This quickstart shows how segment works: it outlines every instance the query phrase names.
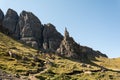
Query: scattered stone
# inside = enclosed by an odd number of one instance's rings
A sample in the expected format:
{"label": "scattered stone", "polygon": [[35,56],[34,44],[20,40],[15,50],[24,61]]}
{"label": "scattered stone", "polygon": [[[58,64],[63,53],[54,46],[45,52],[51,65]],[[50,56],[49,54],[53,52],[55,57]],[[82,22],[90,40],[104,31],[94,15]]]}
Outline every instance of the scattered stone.
{"label": "scattered stone", "polygon": [[37,57],[39,56],[33,56],[33,60],[36,62],[39,62],[41,60]]}
{"label": "scattered stone", "polygon": [[4,71],[0,70],[0,80],[22,80],[20,79],[15,76]]}
{"label": "scattered stone", "polygon": [[80,67],[86,67],[88,66],[84,63],[79,64],[82,66]]}
{"label": "scattered stone", "polygon": [[22,60],[26,61],[30,61],[29,60],[27,57],[23,56],[22,55]]}
{"label": "scattered stone", "polygon": [[113,79],[113,75],[109,75],[109,78],[112,79]]}
{"label": "scattered stone", "polygon": [[87,65],[87,68],[91,68],[91,65]]}
{"label": "scattered stone", "polygon": [[84,74],[90,74],[91,76],[92,72],[90,71],[84,71]]}
{"label": "scattered stone", "polygon": [[17,59],[21,59],[21,56],[17,54],[13,53],[10,51],[8,52],[10,57]]}
{"label": "scattered stone", "polygon": [[20,78],[20,75],[19,74],[15,74],[15,77]]}

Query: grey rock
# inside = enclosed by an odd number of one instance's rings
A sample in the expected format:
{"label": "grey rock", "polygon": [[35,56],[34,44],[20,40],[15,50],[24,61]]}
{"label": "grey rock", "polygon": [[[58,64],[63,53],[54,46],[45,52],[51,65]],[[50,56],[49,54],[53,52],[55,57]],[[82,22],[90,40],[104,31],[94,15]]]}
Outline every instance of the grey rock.
{"label": "grey rock", "polygon": [[2,24],[2,22],[4,18],[4,14],[0,8],[0,27]]}
{"label": "grey rock", "polygon": [[21,36],[22,38],[29,37],[33,37],[33,33],[31,28],[30,25],[31,24],[26,24],[23,28],[21,32]]}
{"label": "grey rock", "polygon": [[63,38],[63,36],[56,30],[55,26],[49,23],[44,25],[43,36],[43,47],[45,50],[56,51],[58,47],[59,47],[61,42]]}
{"label": "grey rock", "polygon": [[31,46],[36,48],[41,47],[42,43],[41,44],[42,40],[42,26],[40,21],[34,14],[30,12],[22,11],[22,14],[21,12],[19,20],[18,25],[20,29],[20,36],[21,40],[24,38],[30,38],[30,37],[34,38],[34,41],[32,40],[25,41],[27,40],[23,41],[28,44],[31,44]]}
{"label": "grey rock", "polygon": [[95,57],[100,57],[100,56],[104,57],[108,57],[106,55],[101,53],[101,52],[93,50],[94,49],[84,46],[82,46],[76,43],[73,38],[69,36],[69,31],[68,33],[67,29],[65,29],[64,38],[61,43],[59,48],[57,49],[57,53],[62,56],[69,58],[75,59],[79,60],[78,59],[82,62],[87,62],[89,60],[94,60],[97,58]]}
{"label": "grey rock", "polygon": [[17,59],[21,59],[21,56],[15,53],[13,53],[10,51],[8,52],[10,57]]}
{"label": "grey rock", "polygon": [[33,37],[23,37],[25,38],[21,38],[20,40],[25,42],[28,41],[35,41],[35,38]]}
{"label": "grey rock", "polygon": [[76,58],[76,60],[79,56],[76,54],[80,51],[78,51],[80,47],[73,39],[73,38],[69,36],[69,33],[65,27],[64,38],[61,43],[59,48],[57,49],[57,53],[59,53],[63,56],[70,58]]}
{"label": "grey rock", "polygon": [[4,14],[0,8],[0,31],[3,32],[4,30],[2,24],[4,18]]}
{"label": "grey rock", "polygon": [[9,31],[7,33],[11,35],[15,34],[16,28],[16,26],[18,22],[19,17],[16,11],[12,10],[13,9],[8,9],[8,10],[4,18],[3,23],[3,28],[4,28]]}

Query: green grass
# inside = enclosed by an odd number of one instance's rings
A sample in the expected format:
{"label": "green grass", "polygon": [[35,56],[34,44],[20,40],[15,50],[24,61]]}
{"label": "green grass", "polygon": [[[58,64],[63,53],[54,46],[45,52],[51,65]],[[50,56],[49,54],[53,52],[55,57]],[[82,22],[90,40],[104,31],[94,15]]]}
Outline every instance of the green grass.
{"label": "green grass", "polygon": [[[46,68],[42,70],[45,71],[41,73],[37,73],[33,74],[35,77],[40,79],[41,80],[120,80],[120,73],[111,71],[99,72],[92,72],[91,74],[87,74],[82,72],[82,73],[73,73],[74,71],[89,71],[100,70],[100,67],[94,66],[96,65],[91,65],[91,67],[82,67],[81,65],[82,63],[78,61],[71,60],[60,57],[54,54],[52,54],[52,58],[53,56],[54,58],[55,59],[51,58],[48,54],[46,58],[44,58],[44,54],[36,56],[41,60],[46,62],[50,61],[49,62],[48,64],[44,64],[43,67]],[[28,79],[29,77],[30,76],[26,75],[28,71],[35,72],[41,67],[42,67],[40,63],[41,62],[35,62],[33,58],[34,55],[36,55],[37,50],[33,49],[30,47],[20,43],[20,42],[13,39],[1,33],[0,34],[0,69],[1,69],[9,73],[16,74],[16,73],[22,76],[25,76],[25,74]],[[120,58],[117,58],[111,59],[100,57],[102,58],[97,58],[96,57],[97,61],[92,61],[93,63],[98,65],[100,66],[104,66],[105,68],[114,69],[120,69]],[[13,58],[8,55],[8,52],[10,51],[15,54],[19,56],[19,58]],[[22,59],[25,57],[28,59],[26,61]],[[69,74],[72,73],[74,74],[71,75]],[[91,64],[86,64],[89,65]]]}

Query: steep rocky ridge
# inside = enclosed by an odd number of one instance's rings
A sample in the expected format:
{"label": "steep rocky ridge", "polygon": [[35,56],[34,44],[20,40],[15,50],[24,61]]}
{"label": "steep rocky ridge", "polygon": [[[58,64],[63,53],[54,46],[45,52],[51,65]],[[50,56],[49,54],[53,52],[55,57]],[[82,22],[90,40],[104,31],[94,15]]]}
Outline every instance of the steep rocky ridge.
{"label": "steep rocky ridge", "polygon": [[[22,80],[33,80],[33,78],[37,78],[41,80],[47,80],[45,79],[56,80],[71,80],[79,80],[77,79],[83,80],[87,79],[88,80],[120,80],[120,67],[119,65],[120,59],[111,59],[107,58],[107,56],[98,51],[96,51],[91,48],[85,46],[79,45],[81,44],[76,43],[72,37],[70,37],[69,33],[66,28],[65,30],[64,37],[56,30],[55,26],[50,23],[46,24],[43,25],[40,21],[33,13],[25,11],[22,11],[19,17],[17,18],[13,17],[14,13],[17,17],[17,13],[14,10],[10,9],[7,12],[7,13],[4,18],[4,14],[0,9],[0,61],[0,79],[10,79],[17,80],[16,76],[17,77],[18,77]],[[32,48],[23,44],[19,43],[19,41],[20,41],[40,50],[43,50],[43,52],[38,53],[38,50]],[[60,56],[59,56],[55,54],[49,54],[56,51]],[[10,25],[6,26],[2,24],[6,22]],[[12,74],[3,73],[3,70],[8,72]],[[87,63],[84,61],[91,61],[91,63]],[[7,36],[2,33],[5,33],[10,36]],[[10,12],[11,16],[7,16]],[[10,23],[9,20],[13,20]],[[16,21],[14,23],[14,20],[18,20]],[[46,53],[46,54],[43,53],[47,52]]]}
{"label": "steep rocky ridge", "polygon": [[14,37],[15,37],[16,33],[15,35],[16,27],[16,26],[18,22],[19,17],[18,16],[17,12],[11,9],[8,9],[8,10],[3,20],[3,27],[5,31],[5,33]]}
{"label": "steep rocky ridge", "polygon": [[55,51],[59,46],[63,38],[63,36],[56,30],[55,26],[49,23],[44,25],[43,36],[43,40],[44,38],[43,43],[43,48],[46,50],[51,51]]}
{"label": "steep rocky ridge", "polygon": [[3,31],[2,24],[4,18],[4,14],[0,8],[0,31]]}
{"label": "steep rocky ridge", "polygon": [[63,56],[69,58],[80,60],[84,62],[88,60],[95,60],[96,57],[100,57],[100,56],[104,57],[108,57],[106,55],[101,53],[101,52],[93,50],[93,49],[88,47],[82,46],[81,45],[76,43],[73,38],[69,36],[69,33],[65,27],[64,38],[61,43],[59,48],[57,49],[57,53],[58,53]]}
{"label": "steep rocky ridge", "polygon": [[23,11],[20,13],[20,16],[18,16],[17,12],[11,9],[8,9],[6,14],[4,18],[4,15],[1,9],[0,12],[0,28],[1,32],[2,32],[16,39],[21,41],[26,44],[36,49],[40,49],[44,51],[48,51],[55,52],[56,50],[59,46],[61,41],[62,41],[63,37],[56,29],[54,25],[50,24],[51,23],[43,25],[39,19],[31,12]]}
{"label": "steep rocky ridge", "polygon": [[22,11],[22,13],[20,15],[18,25],[17,27],[19,27],[20,39],[21,40],[27,44],[28,44],[37,49],[42,46],[41,45],[40,42],[41,44],[41,40],[42,36],[41,38],[42,34],[41,36],[42,30],[42,26],[40,21],[34,14],[30,12]]}
{"label": "steep rocky ridge", "polygon": [[20,14],[20,16],[18,16],[17,12],[11,9],[8,9],[7,14],[6,12],[5,18],[3,13],[0,9],[0,23],[2,32],[3,32],[12,37],[23,42],[24,43],[36,49],[41,50],[45,52],[56,52],[57,49],[57,53],[58,53],[65,56],[65,57],[78,59],[84,61],[82,60],[93,59],[96,57],[103,56],[103,57],[107,57],[107,56],[98,51],[94,51],[94,50],[88,47],[82,46],[76,43],[73,38],[69,36],[69,33],[66,28],[65,31],[64,37],[57,31],[54,25],[50,23],[46,24],[43,25],[39,19],[31,12],[23,11]]}

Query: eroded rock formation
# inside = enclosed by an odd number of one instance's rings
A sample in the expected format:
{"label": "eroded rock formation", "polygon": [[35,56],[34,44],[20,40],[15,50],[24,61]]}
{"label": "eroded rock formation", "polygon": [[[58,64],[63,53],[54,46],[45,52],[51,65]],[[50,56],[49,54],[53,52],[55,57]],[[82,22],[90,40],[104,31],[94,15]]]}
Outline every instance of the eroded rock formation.
{"label": "eroded rock formation", "polygon": [[[69,36],[69,33],[65,27],[64,38],[61,43],[59,48],[57,49],[57,53],[58,53],[66,57],[71,58],[79,58],[78,54],[80,49],[80,45],[75,42],[72,37]],[[81,55],[82,57],[82,54]]]}
{"label": "eroded rock formation", "polygon": [[[16,39],[21,41],[26,44],[36,49],[41,49],[45,51],[48,51],[55,52],[56,50],[59,46],[61,41],[62,41],[63,37],[56,29],[55,26],[49,23],[49,24],[42,25],[40,20],[31,12],[23,11],[20,13],[20,16],[18,16],[17,12],[11,9],[8,9],[7,14],[6,12],[5,18],[3,13],[0,9],[0,19],[1,31],[2,31],[8,35]],[[2,29],[3,26],[3,31]]]}
{"label": "eroded rock formation", "polygon": [[8,9],[8,10],[4,18],[3,23],[3,28],[4,28],[6,33],[9,35],[14,36],[15,35],[16,27],[16,26],[18,22],[19,17],[16,11],[12,10],[13,9]]}
{"label": "eroded rock formation", "polygon": [[59,46],[63,38],[63,36],[56,30],[55,26],[49,23],[44,25],[43,36],[43,48],[46,50],[51,51],[55,51]]}
{"label": "eroded rock formation", "polygon": [[93,50],[93,49],[88,47],[82,46],[76,43],[73,38],[69,36],[69,33],[66,28],[65,30],[64,37],[56,30],[55,26],[50,23],[46,24],[43,25],[39,19],[32,13],[31,12],[23,11],[20,14],[20,16],[18,16],[17,12],[11,9],[8,9],[7,14],[6,12],[5,18],[1,9],[0,11],[0,31],[7,34],[8,35],[16,39],[21,41],[26,44],[31,46],[32,47],[36,49],[42,50],[46,52],[56,52],[57,49],[57,53],[65,57],[71,58],[78,59],[82,61],[84,60],[95,59],[95,57],[104,56],[102,57],[107,57],[107,56],[98,51]]}
{"label": "eroded rock formation", "polygon": [[19,31],[20,35],[20,40],[21,40],[27,44],[28,44],[37,49],[42,46],[41,45],[41,43],[40,45],[42,38],[41,40],[42,36],[41,34],[42,32],[42,26],[40,21],[34,14],[30,12],[22,11],[22,13],[20,15],[18,25],[19,29],[20,33]]}
{"label": "eroded rock formation", "polygon": [[96,57],[100,57],[100,56],[104,57],[108,57],[106,55],[101,53],[101,52],[93,50],[94,49],[84,46],[82,46],[76,43],[73,38],[69,36],[69,33],[65,27],[64,38],[61,43],[59,48],[57,49],[57,53],[61,55],[62,56],[69,58],[75,59],[79,60],[78,59],[82,61],[93,60],[95,60]]}
{"label": "eroded rock formation", "polygon": [[2,27],[2,23],[4,18],[4,14],[0,8],[0,31],[3,31]]}

